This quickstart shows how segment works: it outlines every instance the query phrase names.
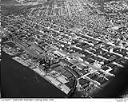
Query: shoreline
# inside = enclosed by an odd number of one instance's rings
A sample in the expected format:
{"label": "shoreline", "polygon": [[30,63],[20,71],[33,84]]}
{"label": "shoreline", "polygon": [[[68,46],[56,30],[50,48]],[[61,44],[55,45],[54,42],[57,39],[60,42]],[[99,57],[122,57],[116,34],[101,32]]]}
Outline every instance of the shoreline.
{"label": "shoreline", "polygon": [[[2,53],[2,59],[1,63],[2,69],[1,68],[2,74],[2,93],[4,93],[0,96],[4,97],[35,97],[42,97],[46,98],[49,97],[51,98],[56,97],[61,98],[68,97],[67,95],[62,92],[53,85],[44,79],[42,77],[32,70],[26,67],[12,59],[11,58],[11,57],[3,52]],[[19,83],[23,84],[23,86],[19,86]],[[15,87],[15,88],[12,86],[13,84]],[[23,87],[27,87],[25,88],[23,90]],[[17,92],[19,95],[17,96]],[[48,91],[49,89],[50,91],[50,92]],[[10,84],[9,86],[7,85]],[[35,85],[32,85],[33,84]],[[11,88],[13,89],[10,89]],[[29,89],[26,89],[27,88]],[[13,94],[10,94],[11,93]]]}

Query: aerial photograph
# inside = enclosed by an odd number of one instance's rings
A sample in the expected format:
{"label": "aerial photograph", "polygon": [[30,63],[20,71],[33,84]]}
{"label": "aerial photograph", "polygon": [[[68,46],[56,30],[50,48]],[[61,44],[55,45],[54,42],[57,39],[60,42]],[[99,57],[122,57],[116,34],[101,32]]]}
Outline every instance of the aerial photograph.
{"label": "aerial photograph", "polygon": [[80,98],[84,99],[89,98],[89,99],[96,98],[128,98],[128,0],[1,0],[0,7],[0,25],[0,54],[1,76],[1,98]]}

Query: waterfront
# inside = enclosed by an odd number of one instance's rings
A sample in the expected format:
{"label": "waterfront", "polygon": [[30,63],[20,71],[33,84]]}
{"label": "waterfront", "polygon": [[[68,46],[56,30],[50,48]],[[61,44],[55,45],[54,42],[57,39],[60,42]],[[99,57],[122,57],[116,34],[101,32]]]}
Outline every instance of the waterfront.
{"label": "waterfront", "polygon": [[19,63],[11,59],[10,56],[3,52],[2,53],[2,64],[1,71],[2,93],[2,97],[34,97],[45,98],[49,97],[53,98],[58,97],[56,98],[67,97],[67,95],[62,92],[62,91],[58,89],[54,86],[41,77],[36,73],[27,67],[26,67]]}

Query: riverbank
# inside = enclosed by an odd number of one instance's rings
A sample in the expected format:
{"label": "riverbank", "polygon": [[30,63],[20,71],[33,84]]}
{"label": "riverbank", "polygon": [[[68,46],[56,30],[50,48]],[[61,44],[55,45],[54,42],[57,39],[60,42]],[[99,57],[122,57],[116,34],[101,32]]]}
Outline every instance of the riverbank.
{"label": "riverbank", "polygon": [[67,95],[62,92],[62,91],[58,89],[53,85],[51,84],[47,81],[41,77],[36,73],[30,69],[13,60],[12,60],[10,56],[3,52],[2,53],[1,70],[1,82],[2,90],[1,97],[31,97],[48,98],[60,98],[67,97]]}

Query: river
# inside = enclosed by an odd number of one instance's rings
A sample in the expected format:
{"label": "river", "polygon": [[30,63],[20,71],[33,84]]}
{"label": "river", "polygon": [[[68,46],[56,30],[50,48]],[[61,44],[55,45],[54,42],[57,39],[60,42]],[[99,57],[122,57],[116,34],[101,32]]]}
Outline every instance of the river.
{"label": "river", "polygon": [[10,56],[3,52],[2,53],[1,70],[1,84],[2,88],[1,97],[31,97],[48,98],[60,98],[67,97],[67,95],[60,90],[58,89],[53,85],[41,77],[36,73],[27,67],[26,67],[19,63],[13,60],[12,60]]}

